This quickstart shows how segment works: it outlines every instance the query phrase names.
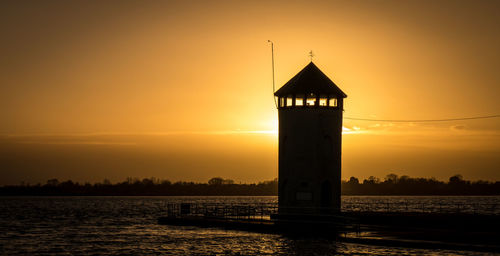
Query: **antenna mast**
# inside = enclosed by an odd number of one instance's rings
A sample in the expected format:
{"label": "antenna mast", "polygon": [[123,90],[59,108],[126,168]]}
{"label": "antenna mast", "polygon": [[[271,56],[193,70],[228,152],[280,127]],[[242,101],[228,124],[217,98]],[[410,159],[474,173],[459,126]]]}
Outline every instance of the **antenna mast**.
{"label": "antenna mast", "polygon": [[273,92],[273,100],[275,104],[276,108],[278,108],[278,105],[274,96],[275,90],[275,79],[274,62],[274,43],[270,40],[267,41],[270,43],[271,43],[272,62],[272,74]]}

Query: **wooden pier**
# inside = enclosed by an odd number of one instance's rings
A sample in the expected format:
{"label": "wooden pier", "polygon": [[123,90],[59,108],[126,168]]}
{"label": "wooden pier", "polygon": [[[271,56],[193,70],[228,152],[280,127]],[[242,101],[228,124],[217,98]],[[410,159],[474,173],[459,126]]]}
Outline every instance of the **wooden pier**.
{"label": "wooden pier", "polygon": [[272,204],[259,205],[241,204],[209,204],[182,203],[167,205],[166,214],[158,219],[158,224],[169,225],[207,227],[267,233],[274,233],[286,235],[314,236],[331,237],[342,241],[371,244],[383,244],[387,246],[405,246],[423,248],[448,248],[453,249],[462,248],[466,250],[494,252],[500,252],[500,215],[481,215],[477,214],[437,212],[432,213],[426,212],[343,212],[336,214],[297,214],[279,215],[277,206]]}
{"label": "wooden pier", "polygon": [[246,204],[196,204],[183,203],[179,204],[167,204],[167,215],[159,218],[158,220],[160,224],[175,225],[186,225],[204,227],[217,227],[231,229],[262,232],[281,233],[313,233],[326,235],[331,234],[336,235],[340,232],[355,232],[359,231],[359,226],[356,219],[339,215],[329,214],[309,214],[311,213],[297,214],[279,215],[277,206],[272,204],[258,204],[254,205]]}

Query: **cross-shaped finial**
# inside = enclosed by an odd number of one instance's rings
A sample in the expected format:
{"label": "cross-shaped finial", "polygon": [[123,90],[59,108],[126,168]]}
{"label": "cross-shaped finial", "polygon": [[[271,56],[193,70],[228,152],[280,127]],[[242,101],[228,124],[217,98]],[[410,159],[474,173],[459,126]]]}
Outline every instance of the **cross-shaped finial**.
{"label": "cross-shaped finial", "polygon": [[312,61],[314,56],[315,56],[312,50],[309,52],[309,56],[311,60],[312,63]]}

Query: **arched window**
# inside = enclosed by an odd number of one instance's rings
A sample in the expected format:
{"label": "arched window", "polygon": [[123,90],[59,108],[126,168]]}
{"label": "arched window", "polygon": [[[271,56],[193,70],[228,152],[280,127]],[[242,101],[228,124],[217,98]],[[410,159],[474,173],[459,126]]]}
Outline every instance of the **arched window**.
{"label": "arched window", "polygon": [[287,184],[288,180],[286,179],[284,179],[280,185],[280,191],[278,200],[283,201],[281,202],[286,202],[287,200],[287,193],[286,188],[287,190]]}
{"label": "arched window", "polygon": [[281,144],[279,148],[280,152],[281,150],[284,156],[285,155],[287,154],[287,136],[285,136],[287,135],[283,136],[283,138],[281,142]]}
{"label": "arched window", "polygon": [[330,181],[326,180],[322,182],[321,187],[321,194],[320,198],[321,210],[323,213],[328,213],[332,211],[331,206],[332,208],[332,192],[333,194],[332,187]]}

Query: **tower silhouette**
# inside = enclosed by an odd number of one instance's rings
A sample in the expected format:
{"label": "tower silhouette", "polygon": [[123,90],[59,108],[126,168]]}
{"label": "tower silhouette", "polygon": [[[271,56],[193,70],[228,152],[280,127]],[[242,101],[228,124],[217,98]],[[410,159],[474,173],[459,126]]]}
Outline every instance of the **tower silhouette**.
{"label": "tower silhouette", "polygon": [[308,65],[293,77],[274,94],[278,99],[279,129],[279,186],[278,190],[279,214],[317,214],[334,213],[340,211],[341,175],[341,141],[343,110],[343,99],[348,96],[311,61]]}

